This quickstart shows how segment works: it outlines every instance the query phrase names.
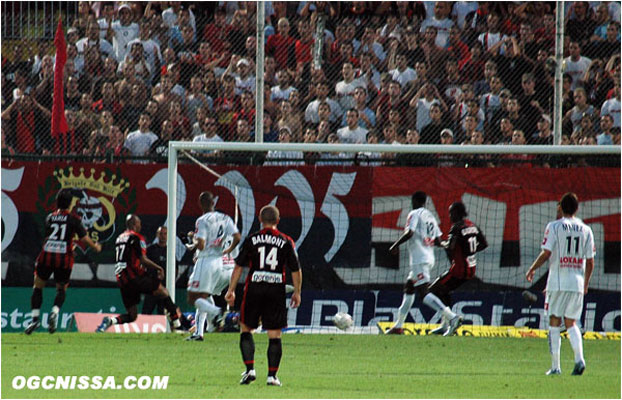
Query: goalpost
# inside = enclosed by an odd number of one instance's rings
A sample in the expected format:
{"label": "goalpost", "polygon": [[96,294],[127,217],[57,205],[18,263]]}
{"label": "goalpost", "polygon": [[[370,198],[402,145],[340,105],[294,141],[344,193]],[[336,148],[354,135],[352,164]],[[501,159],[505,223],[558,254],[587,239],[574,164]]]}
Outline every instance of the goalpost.
{"label": "goalpost", "polygon": [[[402,249],[397,267],[387,258],[386,245],[396,239],[410,206],[407,195],[418,188],[410,187],[412,178],[423,171],[430,176],[422,181],[440,181],[434,174],[446,174],[445,179],[468,180],[478,175],[483,180],[487,173],[497,173],[494,168],[449,168],[393,167],[372,168],[380,162],[367,157],[360,167],[329,157],[328,161],[315,160],[315,166],[303,166],[302,160],[292,166],[282,159],[275,159],[281,178],[269,184],[282,186],[297,193],[286,199],[283,190],[262,188],[266,202],[261,204],[242,183],[230,179],[226,184],[236,189],[234,213],[240,208],[243,239],[258,223],[254,218],[258,209],[269,202],[288,201],[300,212],[299,220],[285,224],[301,252],[318,261],[313,267],[331,269],[334,277],[330,288],[373,289],[403,285],[406,255]],[[545,168],[497,169],[527,182],[534,181],[534,188],[521,188],[519,184],[501,177],[490,183],[467,183],[468,188],[445,194],[434,189],[428,204],[439,220],[447,223],[446,203],[457,200],[465,202],[471,218],[481,227],[491,243],[490,248],[478,256],[478,276],[483,284],[501,287],[530,287],[524,281],[524,271],[507,259],[515,257],[519,267],[531,262],[537,254],[546,222],[553,219],[554,204],[564,191],[575,191],[591,185],[597,188],[618,187],[618,194],[612,198],[581,203],[585,219],[620,214],[619,184],[619,164],[616,164],[617,182],[593,182],[590,176],[578,176],[566,182],[557,178],[552,181],[536,182],[548,173]],[[341,154],[341,160],[353,159],[357,153],[375,154],[387,157],[405,155],[412,157],[510,157],[514,155],[587,157],[606,156],[620,159],[620,146],[583,146],[401,145],[270,143],[201,143],[169,142],[168,165],[168,200],[167,287],[175,300],[175,279],[176,241],[180,212],[178,201],[178,165],[185,152],[217,151],[230,153],[263,154],[270,151],[330,154]],[[401,190],[399,196],[370,194],[373,187],[363,187],[367,198],[343,200],[348,196],[352,197],[358,185],[352,176],[358,170],[393,178],[393,189]],[[618,273],[605,274],[602,267],[593,277],[599,289],[620,292],[619,258],[618,254]],[[515,238],[506,239],[510,218],[508,205],[497,199],[504,196],[517,203]],[[601,242],[598,257],[615,252],[601,225],[596,222],[595,234]],[[313,197],[319,183],[313,180],[325,170],[332,170],[332,179],[320,177],[324,186],[330,181],[323,198]],[[197,185],[203,190],[212,190],[205,182],[209,180],[194,172],[185,178],[185,186]],[[436,276],[449,265],[439,249],[437,253],[438,269],[431,274]],[[218,165],[211,161],[210,167],[235,171],[243,168],[232,164]],[[347,209],[358,207],[370,215],[348,216]],[[550,174],[563,177],[565,169],[550,168]],[[498,192],[496,200],[485,196],[492,188]],[[249,192],[244,201],[238,201],[237,189],[243,194]],[[547,187],[556,192],[545,195],[537,194]],[[311,250],[306,242],[313,243],[323,249]],[[313,282],[314,289],[322,289],[322,282]],[[222,173],[221,179],[228,180],[231,174]],[[358,243],[360,237],[369,239],[367,243]],[[619,254],[619,226],[616,237]],[[327,216],[319,221],[317,215]],[[267,175],[271,167],[264,167]],[[526,197],[535,192],[533,199]]]}

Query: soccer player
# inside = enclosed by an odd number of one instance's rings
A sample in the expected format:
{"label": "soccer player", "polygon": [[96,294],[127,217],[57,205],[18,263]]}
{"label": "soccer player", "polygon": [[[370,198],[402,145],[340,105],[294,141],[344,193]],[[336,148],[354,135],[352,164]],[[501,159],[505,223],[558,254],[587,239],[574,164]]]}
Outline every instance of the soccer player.
{"label": "soccer player", "polygon": [[[437,296],[444,305],[451,307],[450,293],[467,281],[473,278],[475,274],[476,264],[475,252],[483,251],[488,245],[486,239],[482,231],[471,221],[465,218],[468,216],[465,205],[461,202],[454,202],[449,208],[450,220],[452,224],[449,234],[448,240],[441,243],[445,248],[451,264],[450,269],[437,278],[430,287],[430,292]],[[457,326],[452,330],[445,313],[443,313],[441,326],[431,331],[430,334],[441,334],[445,336],[453,335]]]}
{"label": "soccer player", "polygon": [[[137,215],[129,214],[126,218],[126,230],[117,237],[115,244],[115,274],[121,293],[122,300],[127,313],[113,317],[104,317],[101,324],[97,327],[96,332],[105,332],[111,325],[129,323],[135,321],[138,313],[137,305],[141,302],[141,294],[150,294],[162,300],[169,319],[176,330],[181,327],[177,312],[177,308],[170,297],[168,290],[160,283],[164,276],[164,269],[146,256],[146,240],[140,233],[142,225],[141,220]],[[157,270],[157,276],[148,274],[146,268]]]}
{"label": "soccer player", "polygon": [[46,217],[45,223],[46,235],[42,249],[35,262],[35,271],[33,291],[31,298],[32,320],[24,332],[29,335],[40,326],[40,310],[42,303],[42,291],[52,273],[56,282],[56,295],[52,309],[48,319],[48,331],[53,334],[56,330],[60,308],[64,303],[74,260],[72,242],[75,235],[80,241],[88,245],[97,252],[101,252],[101,245],[91,240],[82,224],[80,217],[71,212],[73,196],[70,189],[65,188],[58,192],[56,198],[57,209]]}
{"label": "soccer player", "polygon": [[300,306],[301,296],[302,273],[293,240],[288,236],[278,231],[279,211],[275,206],[267,205],[261,209],[259,219],[262,225],[262,230],[256,232],[245,239],[236,262],[225,298],[232,307],[235,301],[235,290],[243,267],[250,267],[246,280],[240,315],[240,348],[246,369],[239,384],[249,384],[257,378],[254,366],[254,354],[255,348],[252,331],[258,327],[261,319],[262,327],[268,331],[269,344],[268,349],[268,370],[267,385],[281,386],[281,381],[276,377],[282,355],[281,330],[287,326],[285,271],[287,267],[291,272],[294,289],[289,306],[293,308]]}
{"label": "soccer player", "polygon": [[[198,341],[203,341],[204,328],[206,319],[212,320],[221,314],[221,309],[215,305],[212,296],[220,294],[228,285],[233,269],[226,269],[223,265],[223,256],[230,254],[237,246],[240,241],[240,234],[232,219],[225,214],[214,210],[215,203],[213,194],[208,191],[200,193],[199,202],[203,215],[197,219],[195,226],[196,232],[189,232],[187,236],[193,240],[189,250],[199,250],[193,272],[189,278],[187,296],[188,304],[194,304],[196,311],[195,318],[197,330],[185,340]],[[227,248],[223,248],[225,239],[230,236],[234,237]]]}
{"label": "soccer player", "polygon": [[403,334],[403,324],[413,304],[416,292],[423,300],[424,304],[441,313],[450,321],[450,327],[454,332],[460,326],[462,318],[453,312],[441,302],[437,296],[429,291],[430,274],[429,270],[433,267],[435,260],[433,246],[441,246],[441,237],[442,233],[435,218],[424,206],[427,198],[426,192],[418,191],[412,195],[412,205],[413,209],[408,215],[404,232],[396,242],[392,244],[389,250],[392,254],[397,254],[400,245],[407,241],[409,256],[410,269],[405,286],[403,300],[399,308],[397,322],[385,333],[390,334]]}
{"label": "soccer player", "polygon": [[552,359],[552,366],[545,375],[561,375],[560,358],[561,339],[560,334],[561,319],[563,318],[574,355],[575,365],[571,375],[581,375],[584,371],[586,366],[583,354],[582,335],[575,321],[580,318],[582,312],[584,295],[588,290],[589,283],[594,267],[595,246],[593,232],[583,221],[575,217],[578,207],[578,199],[575,193],[565,193],[558,204],[558,216],[561,210],[562,217],[547,224],[543,241],[541,246],[542,250],[527,272],[526,277],[527,281],[532,282],[536,270],[549,260],[549,270],[546,288],[545,308],[549,315],[549,346]]}

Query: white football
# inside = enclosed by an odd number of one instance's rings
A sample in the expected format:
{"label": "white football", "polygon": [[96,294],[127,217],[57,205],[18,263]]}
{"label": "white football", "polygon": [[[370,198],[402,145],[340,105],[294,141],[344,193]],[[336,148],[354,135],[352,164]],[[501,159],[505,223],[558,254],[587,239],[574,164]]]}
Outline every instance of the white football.
{"label": "white football", "polygon": [[352,327],[353,325],[353,320],[352,316],[347,313],[343,312],[339,312],[334,315],[333,320],[334,325],[339,329],[344,331]]}

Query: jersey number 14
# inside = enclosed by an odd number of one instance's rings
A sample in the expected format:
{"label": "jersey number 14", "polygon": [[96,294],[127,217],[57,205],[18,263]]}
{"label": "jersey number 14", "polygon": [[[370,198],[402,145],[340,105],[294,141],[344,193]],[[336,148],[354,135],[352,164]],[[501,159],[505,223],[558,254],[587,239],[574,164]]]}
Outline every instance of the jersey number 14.
{"label": "jersey number 14", "polygon": [[277,247],[272,247],[266,257],[266,250],[265,246],[260,246],[262,247],[258,247],[259,257],[259,268],[263,270],[266,264],[269,266],[271,270],[275,270],[278,264],[277,253]]}

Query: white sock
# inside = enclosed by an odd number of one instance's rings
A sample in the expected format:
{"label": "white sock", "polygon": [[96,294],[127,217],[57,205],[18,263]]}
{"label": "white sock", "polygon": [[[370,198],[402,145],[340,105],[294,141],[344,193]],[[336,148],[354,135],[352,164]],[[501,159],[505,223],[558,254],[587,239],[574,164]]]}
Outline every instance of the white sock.
{"label": "white sock", "polygon": [[560,327],[555,327],[551,326],[549,329],[549,347],[552,359],[552,369],[560,369],[560,352],[561,344]]}
{"label": "white sock", "polygon": [[576,324],[571,327],[572,328],[567,328],[567,330],[571,346],[574,352],[575,359],[575,363],[580,362],[584,362],[582,340],[581,332]]}
{"label": "white sock", "polygon": [[206,299],[202,298],[198,298],[195,302],[194,304],[196,308],[198,308],[201,312],[206,313],[210,319],[214,317],[219,314],[221,310],[220,307],[215,306]]}
{"label": "white sock", "polygon": [[40,309],[33,309],[32,311],[32,315],[33,319],[35,318],[39,318],[40,316]]}
{"label": "white sock", "polygon": [[55,305],[54,305],[51,310],[52,313],[57,314],[59,313],[59,307]]}
{"label": "white sock", "polygon": [[436,311],[441,313],[445,320],[449,321],[457,315],[450,310],[436,295],[432,293],[428,293],[423,300],[424,304]]}
{"label": "white sock", "polygon": [[117,317],[111,317],[110,320],[112,325],[113,325],[118,323],[118,321]]}
{"label": "white sock", "polygon": [[204,331],[205,321],[207,317],[207,313],[205,312],[199,312],[196,321],[196,332],[195,330],[196,335],[201,336],[201,338],[204,334]]}
{"label": "white sock", "polygon": [[398,310],[398,318],[396,323],[393,327],[401,328],[414,302],[415,294],[404,294],[402,303]]}

